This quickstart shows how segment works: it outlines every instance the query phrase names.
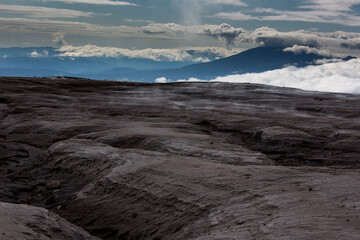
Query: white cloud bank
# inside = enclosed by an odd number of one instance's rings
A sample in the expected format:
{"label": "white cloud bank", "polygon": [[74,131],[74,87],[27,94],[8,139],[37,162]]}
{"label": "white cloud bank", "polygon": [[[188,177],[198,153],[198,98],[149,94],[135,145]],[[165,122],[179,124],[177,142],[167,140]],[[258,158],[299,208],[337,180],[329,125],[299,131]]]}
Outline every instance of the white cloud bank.
{"label": "white cloud bank", "polygon": [[[111,47],[102,47],[94,45],[74,46],[69,45],[65,45],[56,50],[59,52],[58,56],[63,57],[104,57],[119,58],[123,57],[134,58],[139,58],[150,59],[156,61],[175,61],[182,62],[186,61],[199,62],[207,62],[211,60],[210,58],[218,57],[219,58],[227,57],[240,52],[244,49],[229,49],[218,47],[190,47],[186,48],[166,49],[154,49],[150,48],[144,49],[130,49]],[[63,40],[64,42],[63,38],[59,38]],[[60,37],[64,35],[60,35]]]}
{"label": "white cloud bank", "polygon": [[[275,86],[297,88],[305,90],[316,91],[342,93],[353,93],[360,94],[360,59],[355,59],[345,62],[339,62],[331,63],[315,66],[310,66],[303,68],[297,68],[292,66],[281,69],[259,73],[253,73],[237,75],[232,75],[224,77],[219,77],[210,81],[215,82],[242,83],[249,83],[271,85]],[[201,80],[192,78],[185,81],[201,81]],[[162,79],[162,83],[166,80]],[[178,80],[183,82],[185,80]]]}

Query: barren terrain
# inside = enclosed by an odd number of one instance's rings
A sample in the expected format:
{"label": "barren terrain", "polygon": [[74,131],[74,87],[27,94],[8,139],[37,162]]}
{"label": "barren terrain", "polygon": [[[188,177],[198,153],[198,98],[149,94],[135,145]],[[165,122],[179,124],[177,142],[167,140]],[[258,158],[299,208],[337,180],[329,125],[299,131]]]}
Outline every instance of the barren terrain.
{"label": "barren terrain", "polygon": [[158,240],[195,239],[199,240],[216,239],[360,239],[360,95],[309,92],[293,89],[247,84],[197,83],[148,84],[56,78],[0,78],[0,202],[0,219],[0,239],[58,239],[145,239]]}

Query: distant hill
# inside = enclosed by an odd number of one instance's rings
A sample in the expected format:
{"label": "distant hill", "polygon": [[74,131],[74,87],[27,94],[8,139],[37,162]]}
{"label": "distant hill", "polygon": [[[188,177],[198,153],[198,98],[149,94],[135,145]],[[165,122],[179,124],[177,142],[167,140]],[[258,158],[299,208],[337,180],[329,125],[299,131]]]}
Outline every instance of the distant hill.
{"label": "distant hill", "polygon": [[[314,65],[316,60],[331,58],[322,55],[302,53],[296,54],[293,52],[284,52],[282,48],[274,47],[258,47],[256,48],[250,49],[229,57],[209,62],[189,65],[181,68],[156,71],[145,71],[129,73],[124,75],[120,74],[116,76],[116,72],[112,71],[114,79],[126,79],[138,81],[147,81],[151,82],[160,77],[165,77],[168,79],[174,80],[196,78],[207,80],[215,78],[219,76],[225,76],[234,74],[255,73],[278,69],[291,65],[298,67],[304,67],[310,65]],[[351,57],[343,59],[346,60],[352,59]]]}
{"label": "distant hill", "polygon": [[292,52],[284,52],[282,48],[272,47],[257,47],[226,58],[207,63],[190,65],[183,68],[183,70],[188,71],[195,72],[206,78],[221,75],[235,74],[253,72],[261,72],[281,68],[287,65],[293,65],[299,67],[303,67],[314,63],[315,60],[327,58],[320,55],[303,53],[299,54],[296,54]]}
{"label": "distant hill", "polygon": [[122,58],[96,57],[79,57],[75,58],[71,57],[60,57],[58,52],[55,48],[49,47],[30,47],[26,48],[15,47],[11,48],[0,48],[0,76],[22,76],[26,77],[39,76],[64,75],[78,77],[94,77],[101,75],[107,78],[116,79],[118,75],[122,75],[136,71],[145,71],[183,67],[193,63],[189,61],[185,62],[162,62],[149,59],[121,57]]}
{"label": "distant hill", "polygon": [[[281,48],[275,47],[259,47],[247,50],[235,55],[225,58],[205,63],[193,64],[189,62],[160,62],[147,59],[115,58],[96,57],[84,58],[59,57],[56,49],[49,47],[43,47],[41,48],[16,48],[0,49],[0,76],[42,76],[61,75],[99,79],[123,80],[151,82],[160,77],[165,77],[172,80],[195,78],[207,80],[221,76],[225,76],[234,74],[255,73],[278,69],[288,65],[303,67],[315,64],[315,61],[330,57],[314,54],[286,52]],[[34,52],[39,53],[38,57],[30,54]],[[348,57],[343,60],[348,60],[352,57]]]}

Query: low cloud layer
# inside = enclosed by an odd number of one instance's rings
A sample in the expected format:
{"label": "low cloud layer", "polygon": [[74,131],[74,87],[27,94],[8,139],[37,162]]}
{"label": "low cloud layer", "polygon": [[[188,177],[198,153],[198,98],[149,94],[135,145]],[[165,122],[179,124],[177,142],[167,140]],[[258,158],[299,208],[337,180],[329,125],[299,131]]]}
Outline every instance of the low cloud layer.
{"label": "low cloud layer", "polygon": [[186,61],[197,62],[206,62],[217,58],[221,58],[229,56],[238,53],[243,49],[234,49],[230,50],[225,48],[213,47],[200,47],[172,49],[150,49],[152,48],[138,50],[121,48],[109,47],[101,47],[93,45],[75,46],[65,45],[56,50],[59,52],[58,56],[63,57],[104,57],[119,58],[123,57],[134,58],[139,58],[150,59],[156,61],[173,61],[182,62]]}
{"label": "low cloud layer", "polygon": [[251,83],[264,84],[282,87],[286,87],[297,88],[305,90],[330,92],[349,93],[360,93],[360,59],[354,59],[346,62],[331,63],[315,66],[310,66],[303,68],[287,67],[282,69],[264,72],[262,73],[257,73],[238,75],[234,75],[216,78],[212,81],[239,83]]}
{"label": "low cloud layer", "polygon": [[[309,66],[304,68],[288,67],[278,70],[268,71],[261,73],[253,73],[237,75],[232,75],[224,77],[219,77],[210,81],[215,82],[244,83],[249,83],[271,85],[275,86],[297,88],[305,90],[342,93],[351,93],[360,94],[360,59],[355,59],[345,62],[337,62],[314,66]],[[188,80],[178,80],[181,81],[204,81],[202,80],[192,78]],[[161,78],[158,82],[164,83],[167,79]]]}
{"label": "low cloud layer", "polygon": [[330,57],[331,56],[330,51],[326,50],[321,50],[317,48],[313,47],[305,46],[300,46],[295,44],[294,46],[285,48],[282,50],[285,52],[292,52],[296,54],[314,54],[322,56]]}

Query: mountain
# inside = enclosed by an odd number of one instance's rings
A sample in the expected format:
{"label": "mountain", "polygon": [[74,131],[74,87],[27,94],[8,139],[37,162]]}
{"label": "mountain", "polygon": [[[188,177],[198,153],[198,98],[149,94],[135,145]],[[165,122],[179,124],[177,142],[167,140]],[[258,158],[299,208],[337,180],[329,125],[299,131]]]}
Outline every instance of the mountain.
{"label": "mountain", "polygon": [[305,54],[307,53],[296,54],[293,52],[284,52],[282,48],[274,47],[257,47],[226,58],[207,63],[190,65],[182,69],[186,71],[194,72],[206,78],[222,75],[221,76],[232,74],[237,74],[253,72],[264,72],[264,71],[282,68],[287,65],[293,65],[299,67],[304,67],[308,65],[313,64],[315,60],[323,59],[327,57],[315,54]]}
{"label": "mountain", "polygon": [[[213,79],[220,76],[225,76],[234,74],[255,73],[278,69],[291,65],[298,67],[303,67],[315,64],[316,60],[333,58],[311,53],[310,54],[304,53],[285,52],[282,48],[274,47],[257,47],[226,58],[221,59],[209,62],[189,65],[181,68],[151,71],[143,71],[116,75],[116,71],[112,71],[114,79],[127,79],[137,81],[146,81],[151,82],[160,77],[164,77],[173,80],[196,78],[206,80]],[[348,60],[352,57],[348,57],[343,60]]]}
{"label": "mountain", "polygon": [[[213,79],[220,76],[225,76],[234,74],[255,73],[282,68],[288,65],[303,67],[315,64],[316,60],[327,58],[333,58],[320,55],[303,53],[285,52],[282,48],[274,47],[259,47],[248,50],[232,56],[204,63],[190,64],[192,62],[164,62],[147,59],[122,57],[120,58],[96,57],[59,57],[56,49],[51,47],[15,48],[0,49],[0,76],[52,76],[56,75],[100,79],[152,82],[157,78],[164,77],[173,81],[183,79],[196,78],[206,80]],[[343,60],[348,60],[351,58],[346,58]]]}
{"label": "mountain", "polygon": [[125,75],[130,72],[141,71],[151,71],[170,68],[179,68],[193,63],[189,61],[183,62],[162,62],[149,59],[140,58],[118,57],[120,58],[100,57],[65,57],[59,56],[57,49],[50,47],[33,47],[23,48],[15,47],[13,48],[0,48],[0,76],[24,76],[28,77],[37,76],[41,76],[62,75],[78,77],[95,77],[100,75],[106,78],[108,77],[114,79],[114,76],[121,75]]}

